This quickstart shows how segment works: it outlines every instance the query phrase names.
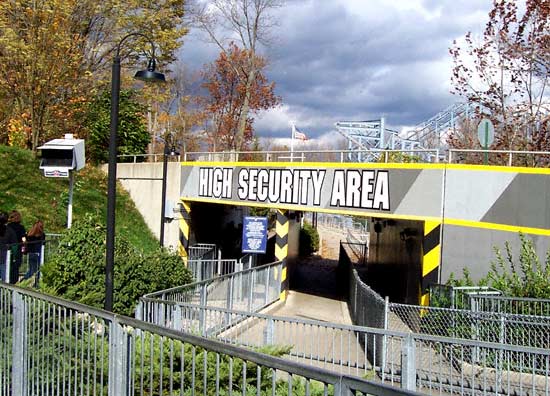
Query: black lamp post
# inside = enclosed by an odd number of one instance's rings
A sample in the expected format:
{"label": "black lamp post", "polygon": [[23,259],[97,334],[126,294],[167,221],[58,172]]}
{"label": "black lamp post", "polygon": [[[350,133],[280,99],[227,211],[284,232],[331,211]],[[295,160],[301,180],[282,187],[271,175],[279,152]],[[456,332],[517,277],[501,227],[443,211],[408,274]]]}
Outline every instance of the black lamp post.
{"label": "black lamp post", "polygon": [[165,145],[164,146],[163,164],[162,181],[162,195],[160,223],[160,234],[159,238],[160,246],[163,247],[164,245],[165,215],[166,205],[167,171],[168,156],[179,155],[179,152],[177,151],[174,143],[172,134],[168,134],[164,140]]}
{"label": "black lamp post", "polygon": [[117,139],[119,108],[120,80],[120,70],[121,66],[120,51],[122,44],[129,38],[133,36],[140,36],[146,39],[151,44],[152,50],[152,56],[148,63],[147,70],[138,71],[135,75],[135,78],[145,81],[165,81],[164,75],[155,71],[156,64],[155,57],[155,46],[149,37],[141,33],[136,32],[124,36],[117,45],[116,54],[113,61],[112,70],[111,104],[110,125],[109,151],[108,164],[108,190],[107,213],[106,265],[105,292],[105,310],[112,311],[113,305],[113,280],[114,258],[115,220],[116,194],[116,171]]}

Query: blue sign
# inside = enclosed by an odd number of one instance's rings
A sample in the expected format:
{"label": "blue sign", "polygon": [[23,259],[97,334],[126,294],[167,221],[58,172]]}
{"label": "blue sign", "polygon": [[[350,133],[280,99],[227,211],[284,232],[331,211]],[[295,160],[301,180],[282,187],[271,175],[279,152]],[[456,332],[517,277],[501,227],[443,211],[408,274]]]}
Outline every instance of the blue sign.
{"label": "blue sign", "polygon": [[246,216],[243,221],[242,250],[243,253],[266,253],[267,237],[267,217],[254,217]]}

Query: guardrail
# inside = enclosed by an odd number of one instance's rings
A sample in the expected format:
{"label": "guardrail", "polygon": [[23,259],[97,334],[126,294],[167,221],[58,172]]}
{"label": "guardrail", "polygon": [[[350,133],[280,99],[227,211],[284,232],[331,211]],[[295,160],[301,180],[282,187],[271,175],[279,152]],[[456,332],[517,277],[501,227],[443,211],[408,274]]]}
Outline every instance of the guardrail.
{"label": "guardrail", "polygon": [[[170,161],[193,161],[246,162],[254,161],[275,162],[348,162],[349,154],[371,154],[375,152],[382,163],[395,162],[438,162],[476,164],[483,164],[486,153],[490,165],[511,166],[546,167],[550,164],[550,151],[496,150],[470,149],[450,149],[377,150],[296,150],[292,153],[288,151],[252,151],[230,152],[186,152],[182,155],[169,158]],[[134,155],[119,155],[120,162],[158,162],[163,160],[163,154],[138,154]]]}
{"label": "guardrail", "polygon": [[469,149],[448,149],[447,163],[484,164],[484,158],[486,155],[490,165],[511,166],[546,167],[550,164],[550,152],[546,151],[531,151],[509,150],[491,150]]}
{"label": "guardrail", "polygon": [[216,245],[214,244],[206,244],[201,243],[192,245],[188,249],[188,256],[190,260],[197,259],[204,259],[211,260],[216,259],[220,255]]}
{"label": "guardrail", "polygon": [[470,309],[475,312],[492,312],[505,313],[519,315],[526,315],[550,317],[550,299],[525,298],[513,297],[509,297],[498,295],[472,295],[470,298]]}
{"label": "guardrail", "polygon": [[411,390],[416,389],[426,392],[473,394],[477,392],[511,395],[549,395],[550,349],[520,347],[486,342],[396,331],[360,326],[349,326],[299,318],[278,317],[265,314],[167,301],[157,302],[168,315],[154,318],[155,323],[175,330],[207,336],[228,344],[253,348],[265,346],[289,347],[288,359],[315,367],[320,367],[339,374],[354,375]]}
{"label": "guardrail", "polygon": [[182,286],[147,294],[141,298],[136,313],[136,317],[155,323],[171,313],[165,312],[162,304],[167,301],[199,304],[203,306],[211,306],[232,309],[243,309],[251,312],[260,310],[278,299],[281,291],[282,262],[277,262],[229,274]]}
{"label": "guardrail", "polygon": [[11,286],[0,284],[0,320],[2,324],[0,342],[0,395],[41,395],[103,395],[114,396],[178,394],[193,395],[225,395],[235,393],[265,395],[304,395],[319,394],[341,396],[352,394],[392,395],[396,394],[411,395],[415,394],[359,378],[335,373],[196,336],[175,331],[54,297]]}

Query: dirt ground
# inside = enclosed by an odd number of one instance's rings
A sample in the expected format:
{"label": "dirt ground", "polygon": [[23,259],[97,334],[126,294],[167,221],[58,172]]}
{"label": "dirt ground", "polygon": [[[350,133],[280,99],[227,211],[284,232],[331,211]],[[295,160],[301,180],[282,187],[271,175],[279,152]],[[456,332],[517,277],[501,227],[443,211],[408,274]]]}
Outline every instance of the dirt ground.
{"label": "dirt ground", "polygon": [[325,226],[318,226],[317,230],[319,234],[320,240],[320,248],[319,255],[325,259],[338,260],[339,254],[340,245],[340,241],[344,240],[346,239],[345,232],[339,229],[332,229]]}

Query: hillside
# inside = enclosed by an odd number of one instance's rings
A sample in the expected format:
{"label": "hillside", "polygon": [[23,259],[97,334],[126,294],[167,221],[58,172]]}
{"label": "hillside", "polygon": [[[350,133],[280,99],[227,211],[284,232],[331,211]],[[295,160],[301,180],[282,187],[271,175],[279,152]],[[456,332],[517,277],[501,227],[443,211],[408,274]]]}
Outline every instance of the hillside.
{"label": "hillside", "polygon": [[[0,145],[0,210],[8,212],[15,209],[21,212],[24,226],[28,229],[38,218],[44,221],[46,233],[61,233],[66,228],[68,193],[68,179],[45,178],[39,168],[39,160],[34,158],[31,151]],[[76,174],[73,201],[73,224],[87,213],[97,214],[100,218],[105,219],[107,202],[107,177],[99,168],[88,165]],[[158,247],[158,242],[150,231],[127,193],[118,184],[117,188],[116,233],[125,234],[135,246],[139,246],[145,251],[150,251]]]}

